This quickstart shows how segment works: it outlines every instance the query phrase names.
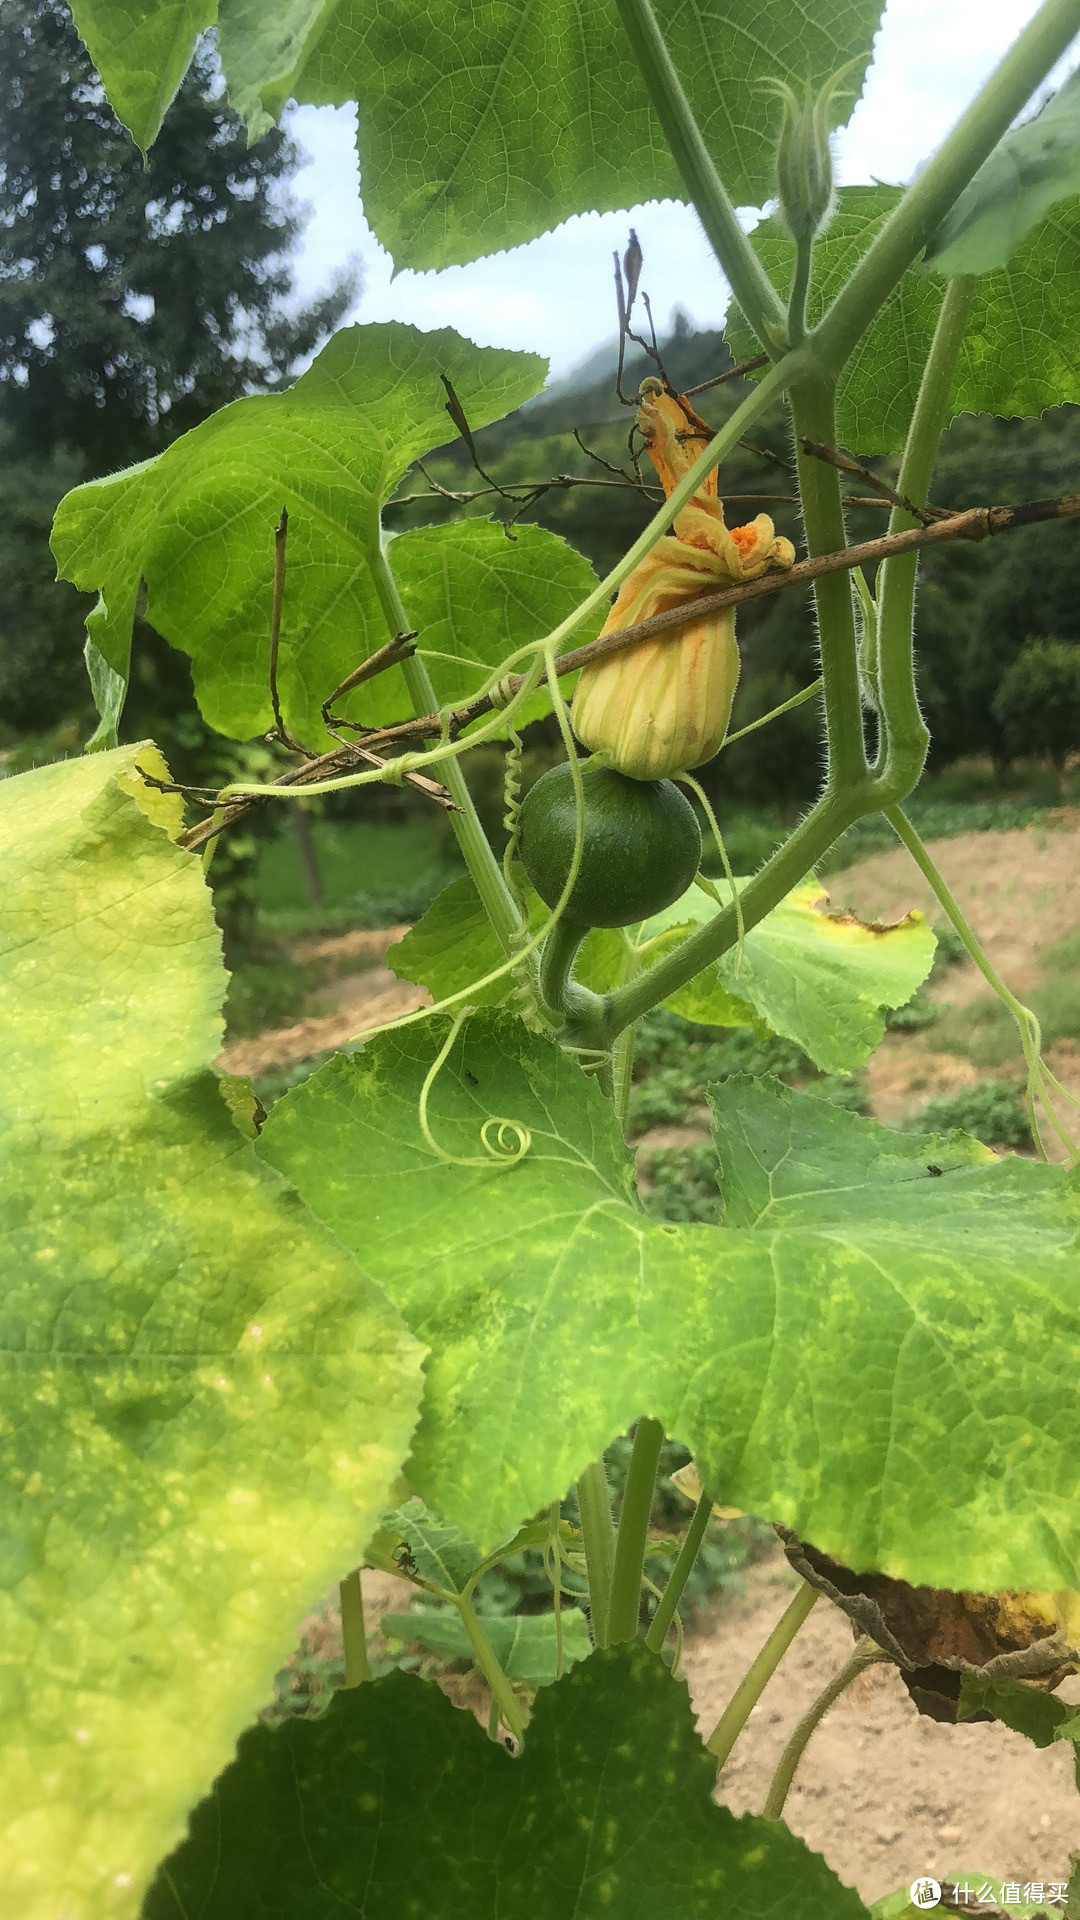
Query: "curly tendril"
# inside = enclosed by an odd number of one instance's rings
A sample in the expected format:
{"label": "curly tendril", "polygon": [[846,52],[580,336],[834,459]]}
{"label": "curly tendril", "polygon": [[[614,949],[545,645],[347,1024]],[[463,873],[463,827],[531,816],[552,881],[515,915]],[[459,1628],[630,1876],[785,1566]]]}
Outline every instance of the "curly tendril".
{"label": "curly tendril", "polygon": [[418,1123],[423,1136],[434,1155],[446,1164],[467,1168],[495,1166],[505,1168],[518,1164],[530,1150],[532,1138],[529,1128],[520,1122],[500,1116],[490,1116],[482,1123],[479,1136],[485,1154],[478,1156],[458,1156],[442,1147],[433,1134],[428,1117],[428,1103],[432,1087],[448,1058],[462,1028],[476,1008],[467,1005],[459,1010],[452,1022],[447,1036],[424,1080],[418,1100]]}
{"label": "curly tendril", "polygon": [[503,797],[504,806],[503,823],[507,838],[502,863],[504,881],[518,911],[519,924],[510,941],[510,957],[513,962],[511,1004],[525,1025],[533,1032],[543,1032],[546,1026],[540,999],[536,991],[533,972],[526,964],[524,957],[529,937],[529,917],[527,901],[518,883],[514,868],[520,834],[522,742],[518,730],[511,724],[508,728],[508,749],[504,766]]}

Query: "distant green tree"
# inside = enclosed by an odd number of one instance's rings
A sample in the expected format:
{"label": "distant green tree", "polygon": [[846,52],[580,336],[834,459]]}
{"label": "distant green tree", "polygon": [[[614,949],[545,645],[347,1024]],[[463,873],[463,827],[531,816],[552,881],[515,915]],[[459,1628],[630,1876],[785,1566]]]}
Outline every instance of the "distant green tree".
{"label": "distant green tree", "polygon": [[1061,778],[1070,755],[1080,752],[1080,645],[1050,638],[1035,638],[1027,640],[1002,678],[993,702],[993,713],[1011,756],[1048,758]]}
{"label": "distant green tree", "polygon": [[87,703],[81,651],[82,598],[56,586],[47,537],[53,506],[70,485],[150,456],[223,404],[248,391],[282,384],[338,323],[356,291],[347,273],[316,304],[297,310],[289,252],[303,224],[285,189],[298,152],[278,131],[248,148],[242,123],[224,106],[209,49],[196,59],[146,163],[112,112],[67,10],[54,0],[4,0],[0,10],[0,610],[0,710],[9,729],[47,729]]}
{"label": "distant green tree", "polygon": [[[939,765],[963,756],[988,756],[1002,765],[1012,754],[995,709],[997,691],[1033,630],[1080,643],[1080,544],[1053,525],[1040,525],[974,548],[960,543],[929,556],[921,575],[916,626],[920,691],[930,730],[932,762]],[[963,416],[954,422],[943,440],[934,486],[934,501],[957,508],[1051,496],[1075,489],[1076,439],[1080,409],[1060,406],[1037,419],[1003,420],[987,416]]]}

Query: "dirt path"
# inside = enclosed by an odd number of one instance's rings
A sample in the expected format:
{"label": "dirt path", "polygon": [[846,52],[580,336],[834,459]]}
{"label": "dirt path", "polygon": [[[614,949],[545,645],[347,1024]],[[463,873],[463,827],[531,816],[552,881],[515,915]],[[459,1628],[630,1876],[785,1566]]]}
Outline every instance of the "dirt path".
{"label": "dirt path", "polygon": [[[970,833],[931,843],[931,852],[1002,975],[1021,994],[1039,977],[1039,953],[1080,926],[1080,813],[1063,809],[1052,824],[1000,832]],[[226,1071],[253,1077],[335,1048],[365,1029],[423,1006],[426,992],[398,979],[384,963],[388,947],[408,930],[401,926],[290,943],[291,958],[324,961],[330,969],[362,957],[372,963],[365,972],[349,971],[319,989],[320,1014],[227,1046],[219,1061]],[[920,1034],[890,1033],[867,1066],[867,1082],[873,1115],[888,1124],[906,1119],[932,1097],[952,1095],[990,1075],[964,1057],[940,1050],[932,1028]],[[827,882],[833,907],[851,908],[867,919],[896,919],[915,905],[940,922],[941,911],[904,849],[867,858]],[[988,991],[975,966],[966,963],[951,968],[936,980],[931,994],[944,1006],[964,1007]],[[1080,1096],[1080,1043],[1065,1040],[1048,1051],[1050,1064],[1070,1090]],[[692,1124],[647,1137],[646,1146],[688,1144],[706,1135]],[[1016,1077],[1016,1064],[1000,1069],[1004,1078]]]}
{"label": "dirt path", "polygon": [[[1009,831],[970,833],[930,844],[932,856],[984,946],[987,956],[1009,986],[1022,997],[1040,978],[1040,957],[1046,948],[1080,928],[1080,817],[1071,809],[1055,816],[1056,824]],[[950,1097],[986,1078],[1016,1079],[1020,1070],[1018,1059],[998,1069],[980,1067],[961,1055],[941,1050],[932,1027],[920,1033],[889,1032],[867,1066],[867,1085],[873,1116],[888,1124],[905,1120],[931,1098]],[[893,919],[914,906],[935,922],[943,920],[941,909],[903,848],[861,862],[828,881],[833,907],[854,909],[864,919]],[[973,964],[966,961],[939,974],[930,992],[942,1007],[965,1008],[988,993],[987,984]],[[1047,1062],[1071,1093],[1080,1097],[1080,1045],[1066,1039],[1046,1049]]]}
{"label": "dirt path", "polygon": [[[993,1723],[946,1727],[919,1715],[894,1668],[877,1667],[864,1674],[823,1720],[807,1750],[784,1811],[789,1825],[869,1902],[927,1872],[942,1880],[957,1870],[1026,1881],[1068,1879],[1070,1856],[1080,1848],[1080,1802],[1073,1776],[1072,1751],[1063,1744],[1040,1752],[1021,1736]],[[755,1708],[722,1776],[719,1798],[736,1812],[760,1811],[774,1766],[797,1721],[852,1651],[852,1627],[838,1609],[821,1599]],[[745,1596],[725,1602],[688,1640],[683,1665],[703,1737],[708,1737],[739,1677],[785,1608],[796,1586],[780,1553],[747,1572]]]}
{"label": "dirt path", "polygon": [[406,924],[378,930],[355,929],[341,935],[289,942],[286,950],[293,960],[323,962],[329,971],[360,959],[370,963],[362,972],[345,971],[319,987],[317,998],[326,1012],[226,1045],[217,1064],[228,1073],[252,1078],[271,1071],[279,1071],[316,1054],[336,1049],[363,1031],[415,1010],[430,999],[425,989],[399,979],[384,962],[388,948],[410,930]]}

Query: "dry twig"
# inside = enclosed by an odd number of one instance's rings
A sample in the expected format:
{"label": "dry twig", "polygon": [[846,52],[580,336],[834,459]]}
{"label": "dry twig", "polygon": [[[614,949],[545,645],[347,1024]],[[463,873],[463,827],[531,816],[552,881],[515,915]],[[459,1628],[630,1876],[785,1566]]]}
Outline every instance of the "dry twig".
{"label": "dry twig", "polygon": [[[960,540],[979,542],[1039,522],[1080,517],[1080,493],[1010,506],[974,508],[898,534],[885,536],[804,560],[790,569],[702,596],[626,628],[617,630],[560,656],[556,664],[560,675],[575,671],[592,660],[626,650],[644,639],[677,630],[691,620],[758,598],[806,585],[823,575],[873,564],[897,555]],[[448,718],[435,712],[369,733],[362,748],[348,744],[287,773],[276,785],[299,785],[333,776],[370,757],[373,748],[408,747],[442,733]],[[259,802],[254,797],[228,806],[226,818],[203,820],[181,837],[181,844],[189,848],[201,847],[221,828]],[[493,700],[487,694],[450,712],[448,734],[453,739],[475,720],[492,710]],[[516,691],[522,676],[510,676],[502,691]],[[405,779],[414,784],[421,776],[408,774]]]}

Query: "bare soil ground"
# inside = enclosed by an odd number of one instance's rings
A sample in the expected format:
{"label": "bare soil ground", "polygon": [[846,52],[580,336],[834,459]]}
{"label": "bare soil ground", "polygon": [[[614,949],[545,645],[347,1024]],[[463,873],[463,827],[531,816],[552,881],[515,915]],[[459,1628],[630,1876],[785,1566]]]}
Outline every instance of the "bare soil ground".
{"label": "bare soil ground", "polygon": [[[1019,1735],[996,1724],[945,1726],[919,1715],[894,1667],[881,1665],[864,1673],[835,1705],[811,1739],[784,1811],[789,1825],[869,1902],[927,1873],[941,1881],[957,1872],[1031,1881],[1068,1880],[1070,1858],[1080,1847],[1080,1802],[1066,1745],[1039,1751]],[[737,1812],[760,1811],[773,1769],[793,1727],[852,1651],[852,1626],[836,1606],[820,1599],[751,1716],[722,1775],[718,1798]],[[791,1599],[795,1580],[780,1554],[748,1571],[744,1596],[723,1603],[688,1638],[683,1664],[703,1737],[708,1736],[742,1672]]]}
{"label": "bare soil ground", "polygon": [[[1051,824],[1010,831],[969,833],[931,844],[931,853],[1000,975],[1021,998],[1039,980],[1041,952],[1080,927],[1080,820],[1074,810],[1062,811]],[[940,1050],[933,1027],[919,1034],[889,1033],[870,1061],[867,1076],[872,1112],[886,1124],[907,1118],[930,1098],[951,1096],[985,1077],[1016,1078],[1016,1063],[995,1070],[977,1066],[960,1055]],[[937,923],[944,916],[903,848],[859,862],[828,882],[833,907],[854,909],[863,919],[891,920],[915,906]],[[987,985],[973,964],[965,961],[941,974],[929,991],[942,1006],[964,1008],[987,993]],[[1080,1097],[1080,1048],[1075,1041],[1061,1041],[1047,1050],[1048,1063],[1070,1092]]]}

